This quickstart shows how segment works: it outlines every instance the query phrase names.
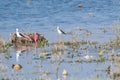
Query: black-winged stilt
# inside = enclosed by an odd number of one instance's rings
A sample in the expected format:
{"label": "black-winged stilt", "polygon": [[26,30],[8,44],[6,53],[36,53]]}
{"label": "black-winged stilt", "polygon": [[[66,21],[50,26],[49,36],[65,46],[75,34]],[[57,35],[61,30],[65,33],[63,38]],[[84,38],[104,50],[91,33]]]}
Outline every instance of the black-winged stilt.
{"label": "black-winged stilt", "polygon": [[20,34],[17,27],[16,30],[16,34],[18,38],[24,37],[21,33]]}
{"label": "black-winged stilt", "polygon": [[59,35],[59,39],[60,41],[58,42],[62,41],[62,34],[66,35],[66,33],[60,29],[59,25],[57,28],[57,31]]}
{"label": "black-winged stilt", "polygon": [[23,38],[21,37],[27,38],[31,43],[33,41],[30,36],[20,33],[19,32],[17,27],[16,29],[16,34],[17,38]]}
{"label": "black-winged stilt", "polygon": [[66,33],[60,29],[59,25],[57,28],[57,30],[59,34],[59,35],[64,34],[65,36]]}

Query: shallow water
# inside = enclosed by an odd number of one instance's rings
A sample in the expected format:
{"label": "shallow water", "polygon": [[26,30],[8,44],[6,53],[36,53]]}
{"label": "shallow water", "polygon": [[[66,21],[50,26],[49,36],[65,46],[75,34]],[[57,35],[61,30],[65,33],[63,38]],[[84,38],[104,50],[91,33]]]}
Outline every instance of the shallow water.
{"label": "shallow water", "polygon": [[[120,16],[120,1],[118,0],[100,0],[102,1],[94,0],[18,0],[2,0],[0,3],[0,36],[4,38],[8,41],[9,41],[10,36],[9,34],[16,31],[14,30],[18,27],[20,32],[37,32],[42,34],[48,39],[50,43],[59,41],[59,37],[56,30],[56,27],[59,26],[66,32],[71,32],[74,34],[72,35],[62,36],[62,40],[66,41],[70,41],[73,40],[73,36],[82,33],[82,35],[79,35],[77,40],[86,40],[97,41],[101,43],[102,43],[106,42],[115,37],[115,34],[109,30],[109,28],[112,24],[114,21],[119,20]],[[43,72],[48,70],[52,73],[46,77],[52,78],[51,79],[51,80],[55,80],[58,78],[63,78],[61,74],[64,68],[68,71],[68,75],[66,79],[64,80],[77,79],[94,78],[101,77],[99,78],[104,79],[108,78],[108,74],[106,72],[102,72],[101,69],[103,69],[103,70],[110,65],[110,61],[106,61],[102,63],[97,63],[95,62],[91,63],[87,62],[77,63],[73,59],[79,58],[85,60],[81,57],[85,56],[84,51],[79,50],[77,53],[72,51],[70,48],[70,50],[72,54],[76,53],[76,54],[81,53],[82,53],[82,55],[72,58],[63,57],[70,51],[68,50],[63,50],[67,52],[62,56],[63,63],[59,64],[59,60],[54,63],[51,64],[51,61],[54,61],[54,57],[53,55],[53,59],[41,59],[35,60],[42,51],[41,49],[37,49],[37,53],[34,48],[29,48],[28,51],[23,52],[20,56],[18,63],[16,60],[16,50],[12,49],[6,54],[7,57],[12,57],[8,59],[7,60],[4,56],[6,55],[1,53],[0,58],[1,66],[5,67],[5,71],[2,73],[0,73],[0,78],[23,78],[32,79],[44,77],[45,79],[46,75]],[[17,72],[13,69],[11,68],[12,64],[16,64],[17,63],[21,64],[23,68],[21,70]],[[84,32],[78,31],[76,30],[78,29],[82,29],[86,29],[92,33],[93,34],[89,37],[85,37],[85,36]],[[95,52],[90,49],[90,54],[96,58],[99,58],[97,54],[98,52],[99,51],[95,51]],[[106,33],[102,32],[99,28],[100,28],[103,27],[108,31]],[[58,73],[56,76],[55,67],[59,68]],[[83,4],[83,7],[81,8],[78,7],[79,4]],[[52,47],[49,47],[46,49],[51,50]],[[51,51],[50,54],[54,54]],[[95,70],[98,69],[97,73]]]}
{"label": "shallow water", "polygon": [[[112,50],[108,51],[110,52],[105,51],[103,55],[103,56],[100,57],[98,54],[98,50],[94,48],[90,47],[86,50],[81,50],[81,49],[84,45],[79,47],[77,52],[67,46],[64,45],[61,49],[63,50],[55,52],[53,50],[53,45],[52,45],[47,48],[47,46],[46,45],[46,50],[48,50],[49,51],[45,53],[44,50],[45,49],[36,48],[29,47],[25,52],[20,53],[18,59],[16,55],[17,53],[16,49],[12,48],[6,53],[1,53],[0,56],[0,78],[7,78],[11,80],[26,80],[30,79],[35,80],[42,80],[40,79],[47,80],[55,80],[59,79],[64,80],[83,80],[88,79],[92,80],[93,79],[97,80],[99,79],[101,80],[112,79],[106,70],[107,70],[108,66],[111,66],[115,64],[114,62],[113,64],[109,58],[110,55],[112,55]],[[17,71],[14,69],[12,67],[13,64],[17,64],[17,63],[21,65],[22,67],[21,69]],[[64,76],[62,74],[64,69],[66,70],[68,74]],[[41,53],[42,54],[48,54],[48,56],[40,57]],[[119,51],[115,51],[115,55],[118,54]],[[92,57],[87,58],[84,56],[88,56],[87,55]],[[49,72],[48,76],[47,73],[47,72]],[[101,60],[104,59],[104,61]],[[117,65],[119,65],[118,62]]]}
{"label": "shallow water", "polygon": [[[101,0],[103,1],[89,0],[86,1],[82,0],[64,0],[60,1],[52,0],[48,1],[44,0],[40,0],[36,1],[32,0],[19,0],[21,1],[14,0],[8,1],[10,0],[8,0],[1,1],[0,5],[0,33],[1,36],[6,35],[8,36],[3,36],[8,40],[9,35],[11,32],[15,32],[15,28],[20,28],[18,29],[22,32],[35,32],[35,31],[45,35],[50,41],[50,42],[54,41],[55,43],[57,37],[56,28],[57,26],[61,26],[61,28],[65,31],[70,31],[77,27],[87,28],[89,30],[96,33],[96,28],[101,27],[107,27],[111,25],[115,20],[119,20],[120,14],[119,16],[120,10],[119,5],[120,7],[120,1],[118,0]],[[79,8],[78,6],[79,4],[83,4],[83,8]],[[54,36],[54,40],[50,37],[53,36]],[[49,36],[48,34],[49,31]]]}

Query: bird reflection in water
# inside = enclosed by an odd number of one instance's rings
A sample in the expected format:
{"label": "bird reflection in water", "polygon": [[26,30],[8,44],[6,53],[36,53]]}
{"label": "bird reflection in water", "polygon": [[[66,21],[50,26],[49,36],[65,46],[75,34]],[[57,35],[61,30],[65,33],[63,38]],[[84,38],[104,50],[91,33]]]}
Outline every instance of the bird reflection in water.
{"label": "bird reflection in water", "polygon": [[17,48],[16,49],[16,64],[14,64],[13,63],[12,68],[18,72],[18,69],[19,71],[22,67],[21,63],[20,65],[19,62],[19,58],[22,53],[28,49],[26,46],[22,46]]}

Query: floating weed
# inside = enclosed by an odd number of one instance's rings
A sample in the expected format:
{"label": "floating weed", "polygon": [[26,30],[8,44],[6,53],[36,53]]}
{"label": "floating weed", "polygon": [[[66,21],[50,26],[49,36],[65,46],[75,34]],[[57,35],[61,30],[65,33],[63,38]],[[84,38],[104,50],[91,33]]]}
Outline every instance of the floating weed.
{"label": "floating weed", "polygon": [[44,47],[47,43],[48,45],[48,40],[43,40],[45,41],[41,41],[37,44],[39,44],[39,47]]}
{"label": "floating weed", "polygon": [[119,64],[120,64],[120,55],[116,55],[116,63]]}
{"label": "floating weed", "polygon": [[88,78],[82,79],[75,77],[70,77],[69,80],[103,80],[100,78]]}
{"label": "floating weed", "polygon": [[46,75],[50,75],[52,73],[48,70],[46,71],[45,72]]}
{"label": "floating weed", "polygon": [[6,53],[11,45],[10,43],[5,41],[5,40],[1,38],[0,41],[0,52],[2,53]]}
{"label": "floating weed", "polygon": [[0,80],[11,80],[7,78],[3,78],[1,79]]}
{"label": "floating weed", "polygon": [[75,77],[70,77],[69,80],[82,80],[82,79]]}
{"label": "floating weed", "polygon": [[9,59],[13,57],[9,55],[5,55],[5,58],[9,60]]}
{"label": "floating weed", "polygon": [[80,58],[76,58],[75,61],[75,62],[80,63],[81,62]]}
{"label": "floating weed", "polygon": [[114,54],[113,54],[109,56],[109,60],[113,62],[114,62],[115,58]]}
{"label": "floating weed", "polygon": [[105,60],[106,59],[102,56],[98,56],[100,57],[95,61],[98,62],[104,62]]}
{"label": "floating weed", "polygon": [[39,56],[41,58],[45,58],[47,54],[45,53],[40,53]]}
{"label": "floating weed", "polygon": [[120,73],[114,73],[113,75],[113,79],[115,80],[119,80],[120,74]]}
{"label": "floating weed", "polygon": [[[85,45],[89,43],[89,44],[94,45],[98,44],[98,42],[96,41],[90,41],[82,40],[80,41],[68,41],[64,42],[63,41],[64,45],[69,46],[76,46]],[[52,43],[55,44],[59,44],[57,43]]]}
{"label": "floating weed", "polygon": [[109,65],[106,69],[107,74],[110,74],[110,67]]}
{"label": "floating weed", "polygon": [[108,46],[108,48],[113,48],[117,49],[120,48],[120,36],[117,36],[117,37],[110,41],[105,44],[104,46]]}
{"label": "floating weed", "polygon": [[119,32],[120,28],[120,21],[118,20],[113,22],[111,27],[112,31],[117,35],[115,36],[120,36],[120,30]]}
{"label": "floating weed", "polygon": [[88,79],[84,79],[87,80],[103,80],[100,78],[86,78]]}
{"label": "floating weed", "polygon": [[98,53],[101,57],[103,54],[104,50],[102,49],[101,51],[100,49]]}

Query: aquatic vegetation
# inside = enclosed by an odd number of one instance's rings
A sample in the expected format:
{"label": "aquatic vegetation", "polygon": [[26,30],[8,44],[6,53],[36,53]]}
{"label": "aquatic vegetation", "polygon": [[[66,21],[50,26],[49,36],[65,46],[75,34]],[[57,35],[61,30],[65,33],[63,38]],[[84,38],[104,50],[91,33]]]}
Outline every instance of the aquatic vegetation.
{"label": "aquatic vegetation", "polygon": [[7,66],[3,63],[1,63],[0,67],[0,71],[5,72],[7,71]]}
{"label": "aquatic vegetation", "polygon": [[113,32],[115,35],[114,39],[113,37],[112,40],[109,41],[103,46],[108,49],[113,48],[117,49],[120,48],[120,21],[114,21],[111,26],[110,28],[111,32]]}
{"label": "aquatic vegetation", "polygon": [[100,78],[86,78],[88,79],[84,79],[87,80],[103,80]]}
{"label": "aquatic vegetation", "polygon": [[114,62],[115,58],[114,54],[112,54],[109,56],[109,60],[113,62]]}
{"label": "aquatic vegetation", "polygon": [[1,79],[0,80],[11,80],[7,78],[3,78]]}
{"label": "aquatic vegetation", "polygon": [[104,51],[105,50],[101,50],[97,53],[101,56],[102,56]]}
{"label": "aquatic vegetation", "polygon": [[47,70],[48,71],[45,71],[46,76],[47,75],[50,75],[51,73],[51,72]]}
{"label": "aquatic vegetation", "polygon": [[116,63],[119,64],[120,64],[120,55],[116,55]]}
{"label": "aquatic vegetation", "polygon": [[109,50],[113,48],[115,49],[119,49],[120,47],[120,37],[115,37],[115,38],[109,41],[102,45],[103,48],[107,50]]}
{"label": "aquatic vegetation", "polygon": [[105,60],[105,58],[101,56],[95,61],[98,62],[104,62]]}
{"label": "aquatic vegetation", "polygon": [[120,21],[118,20],[116,21],[114,21],[111,26],[111,30],[114,32],[117,37],[120,37]]}
{"label": "aquatic vegetation", "polygon": [[79,59],[75,59],[75,62],[78,63],[83,62]]}
{"label": "aquatic vegetation", "polygon": [[0,41],[0,51],[1,53],[5,53],[9,50],[7,49],[12,45],[10,43],[5,41],[5,40],[1,38]]}

